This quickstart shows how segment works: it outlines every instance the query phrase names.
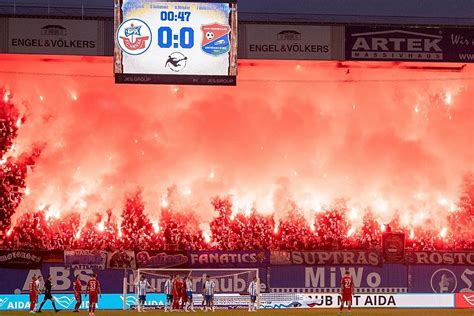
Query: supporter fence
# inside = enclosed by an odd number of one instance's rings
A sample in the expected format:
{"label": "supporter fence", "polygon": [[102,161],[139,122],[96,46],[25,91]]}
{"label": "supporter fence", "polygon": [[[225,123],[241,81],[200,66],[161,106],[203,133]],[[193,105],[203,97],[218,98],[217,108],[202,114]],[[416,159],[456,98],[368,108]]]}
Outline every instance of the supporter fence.
{"label": "supporter fence", "polygon": [[93,271],[98,272],[104,292],[109,294],[122,293],[122,280],[124,276],[131,282],[134,278],[134,268],[184,268],[188,269],[207,268],[258,268],[261,280],[267,293],[332,293],[337,292],[342,274],[347,268],[353,276],[358,293],[439,293],[474,292],[474,252],[407,252],[405,263],[387,263],[377,251],[345,251],[277,252],[252,250],[246,251],[197,251],[179,252],[141,251],[136,253],[132,251],[117,251],[113,252],[73,250],[52,252],[0,251],[0,294],[27,294],[28,284],[34,274],[45,277],[50,273],[58,286],[54,290],[58,293],[70,293],[72,289],[72,282],[77,274],[85,282]]}
{"label": "supporter fence", "polygon": [[[347,264],[326,264],[298,265],[294,264],[276,265],[267,260],[270,256],[269,252],[244,251],[228,253],[222,252],[156,253],[152,254],[141,252],[136,254],[137,259],[129,257],[132,252],[126,252],[126,256],[120,256],[121,261],[114,263],[108,257],[112,254],[102,252],[97,256],[84,252],[75,251],[76,261],[71,260],[71,252],[65,252],[65,262],[57,262],[58,254],[42,256],[40,264],[13,266],[3,260],[0,269],[0,310],[24,310],[29,308],[28,295],[28,287],[33,275],[45,277],[51,275],[56,286],[52,292],[62,309],[69,309],[75,300],[72,294],[74,278],[79,275],[84,287],[92,271],[98,272],[104,295],[98,306],[103,309],[121,309],[123,305],[123,277],[131,284],[135,283],[136,271],[132,269],[134,261],[139,266],[152,266],[185,267],[192,270],[195,265],[217,268],[220,263],[233,265],[229,270],[231,279],[226,286],[218,287],[218,304],[220,308],[236,308],[245,306],[248,299],[242,290],[247,288],[249,280],[232,275],[231,269],[236,266],[243,267],[253,266],[258,268],[263,294],[260,308],[302,308],[335,307],[338,303],[338,292],[340,279],[345,270],[349,269],[354,279],[357,290],[355,294],[355,305],[361,307],[399,307],[474,308],[474,265],[434,264],[419,263],[401,264],[381,263],[377,265],[359,264],[355,263]],[[150,293],[147,297],[147,304],[152,308],[163,308],[164,296],[158,293]],[[129,295],[126,303],[128,307],[135,304],[135,295]],[[158,281],[150,277],[151,286],[157,286]],[[134,293],[134,286],[130,285],[127,289],[129,293]],[[239,289],[228,285],[232,283],[239,284]],[[83,302],[81,308],[87,309],[87,302]],[[99,261],[107,262],[104,267]],[[199,302],[200,294],[195,298]],[[114,268],[109,267],[111,262]]]}

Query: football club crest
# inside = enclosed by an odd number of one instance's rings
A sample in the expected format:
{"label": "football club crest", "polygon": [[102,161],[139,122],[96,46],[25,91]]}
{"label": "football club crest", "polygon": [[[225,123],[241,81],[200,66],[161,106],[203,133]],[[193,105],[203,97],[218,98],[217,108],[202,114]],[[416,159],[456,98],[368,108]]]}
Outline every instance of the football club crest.
{"label": "football club crest", "polygon": [[230,49],[230,35],[231,29],[229,26],[215,23],[208,25],[202,25],[201,28],[203,35],[201,47],[204,52],[208,54],[213,56],[217,56],[228,53]]}
{"label": "football club crest", "polygon": [[126,53],[132,55],[139,55],[145,52],[149,48],[151,44],[152,34],[150,29],[148,25],[144,22],[138,19],[129,19],[121,24],[118,29],[117,34],[117,42],[121,50]]}

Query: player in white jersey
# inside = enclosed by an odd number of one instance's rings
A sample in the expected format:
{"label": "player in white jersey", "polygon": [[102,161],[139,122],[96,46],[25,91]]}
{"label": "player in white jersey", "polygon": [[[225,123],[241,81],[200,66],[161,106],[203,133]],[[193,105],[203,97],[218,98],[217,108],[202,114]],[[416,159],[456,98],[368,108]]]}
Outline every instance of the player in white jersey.
{"label": "player in white jersey", "polygon": [[173,295],[172,296],[173,280],[174,276],[169,276],[169,277],[166,281],[164,287],[164,292],[166,296],[166,301],[165,306],[164,308],[165,312],[172,311]]}
{"label": "player in white jersey", "polygon": [[206,303],[205,309],[204,311],[210,310],[215,311],[214,306],[214,297],[215,285],[214,281],[211,280],[209,275],[206,275],[206,280],[204,284],[204,292]]}
{"label": "player in white jersey", "polygon": [[185,278],[185,285],[186,295],[187,299],[185,309],[186,312],[189,312],[189,310],[195,312],[194,308],[193,299],[193,285],[191,276],[190,275],[186,277]]}
{"label": "player in white jersey", "polygon": [[[41,294],[42,290],[41,287],[40,289],[41,281],[42,276],[40,274],[37,278],[35,283],[39,294],[40,292]],[[38,310],[39,304],[36,304],[34,311],[35,312],[39,311]],[[36,276],[35,274],[34,276]]]}
{"label": "player in white jersey", "polygon": [[135,286],[138,293],[138,300],[137,311],[140,312],[145,312],[145,310],[144,305],[145,307],[147,288],[151,288],[156,291],[156,289],[151,287],[151,284],[146,280],[144,275],[142,275],[139,281],[135,283]]}
{"label": "player in white jersey", "polygon": [[254,277],[253,281],[250,284],[248,288],[248,290],[250,297],[249,312],[255,312],[257,308],[257,304],[258,288],[257,277]]}

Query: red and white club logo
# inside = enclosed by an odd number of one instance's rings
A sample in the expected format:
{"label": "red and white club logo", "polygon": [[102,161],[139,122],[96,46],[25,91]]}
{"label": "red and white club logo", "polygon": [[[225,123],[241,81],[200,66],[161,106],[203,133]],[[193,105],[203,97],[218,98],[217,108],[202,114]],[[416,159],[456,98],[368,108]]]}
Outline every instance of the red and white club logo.
{"label": "red and white club logo", "polygon": [[147,51],[151,44],[152,40],[152,35],[151,30],[146,23],[139,19],[130,19],[123,22],[119,27],[117,31],[117,36],[116,40],[121,50],[126,53],[132,55],[139,55]]}
{"label": "red and white club logo", "polygon": [[464,293],[457,293],[455,294],[456,308],[465,308],[474,309],[474,295],[471,291],[471,293],[467,292],[462,292]]}
{"label": "red and white club logo", "polygon": [[474,307],[474,294],[468,295],[470,294],[463,294],[463,297],[468,304],[473,307]]}

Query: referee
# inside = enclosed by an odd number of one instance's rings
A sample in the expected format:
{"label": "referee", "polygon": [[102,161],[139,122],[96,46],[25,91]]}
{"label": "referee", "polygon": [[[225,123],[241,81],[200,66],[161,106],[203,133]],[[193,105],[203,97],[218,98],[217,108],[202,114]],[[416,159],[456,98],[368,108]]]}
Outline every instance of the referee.
{"label": "referee", "polygon": [[42,313],[41,309],[42,309],[47,300],[50,300],[54,309],[56,313],[60,311],[56,307],[54,298],[51,293],[51,291],[53,287],[51,280],[51,275],[48,275],[44,287],[44,297],[42,302],[38,311],[38,313]]}

